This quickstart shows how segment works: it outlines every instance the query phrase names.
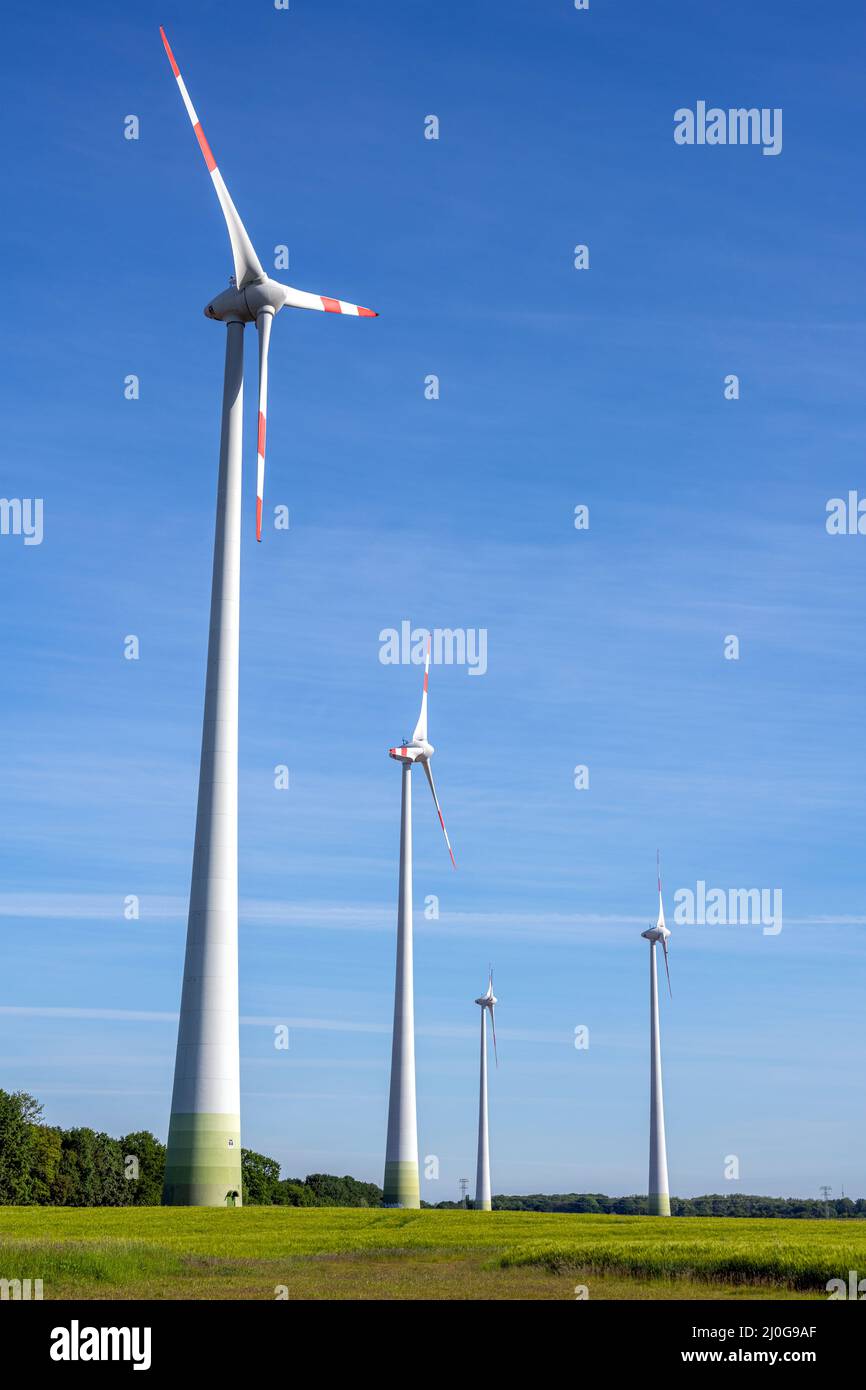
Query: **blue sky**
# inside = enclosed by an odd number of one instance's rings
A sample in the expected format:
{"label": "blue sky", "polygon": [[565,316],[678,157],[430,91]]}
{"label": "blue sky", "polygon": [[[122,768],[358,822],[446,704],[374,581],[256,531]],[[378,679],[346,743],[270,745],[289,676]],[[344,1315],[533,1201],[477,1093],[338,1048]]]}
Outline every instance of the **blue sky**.
{"label": "blue sky", "polygon": [[[681,5],[464,2],[461,6],[292,0],[288,13],[258,3],[59,7],[9,16],[3,62],[7,154],[5,443],[0,494],[44,499],[44,543],[0,536],[2,684],[0,1085],[36,1092],[52,1122],[166,1134],[182,966],[204,675],[224,332],[201,313],[232,270],[222,219],[158,38],[164,23],[218,162],[264,264],[289,245],[288,283],[380,309],[376,322],[284,311],[272,334],[266,506],[289,505],[292,527],[254,544],[254,349],[248,340],[240,728],[241,1030],[244,1143],[279,1158],[288,1174],[327,1170],[382,1181],[393,983],[399,774],[386,751],[416,720],[420,670],[379,661],[379,632],[401,624],[487,630],[488,672],[434,667],[429,708],[437,784],[460,868],[452,873],[425,787],[416,782],[416,1000],[420,1147],[441,1165],[424,1198],[454,1198],[460,1176],[474,1177],[478,1011],[472,1003],[494,962],[501,1062],[490,1086],[494,1191],[645,1190],[647,1151],[646,925],[655,912],[655,849],[661,846],[669,920],[679,887],[781,888],[784,928],[675,926],[663,1027],[671,1191],[864,1192],[863,639],[865,538],[826,535],[826,500],[864,489],[863,18],[850,2],[816,10],[745,0],[683,16]],[[783,108],[783,152],[675,145],[674,110],[697,104]],[[290,1024],[290,1051],[274,1051],[277,1022]],[[125,895],[140,895],[141,919],[123,920]],[[590,270],[573,269],[575,244],[590,246]],[[740,376],[740,400],[723,399],[726,374]],[[140,661],[123,659],[125,635],[139,636]],[[140,377],[140,400],[123,399],[126,374]],[[275,765],[290,767],[290,790],[274,790]],[[440,140],[423,139],[426,115],[440,117]],[[576,505],[590,506],[590,529],[573,529]],[[574,790],[575,765],[590,767],[590,789]],[[126,115],[140,117],[140,139],[122,138]],[[726,635],[739,636],[740,660],[723,659]],[[740,1158],[740,1183],[723,1178],[729,1154]],[[440,897],[438,922],[421,913],[427,894]],[[590,1027],[589,1050],[574,1050],[575,1026]],[[429,373],[441,378],[439,401],[423,395]]]}

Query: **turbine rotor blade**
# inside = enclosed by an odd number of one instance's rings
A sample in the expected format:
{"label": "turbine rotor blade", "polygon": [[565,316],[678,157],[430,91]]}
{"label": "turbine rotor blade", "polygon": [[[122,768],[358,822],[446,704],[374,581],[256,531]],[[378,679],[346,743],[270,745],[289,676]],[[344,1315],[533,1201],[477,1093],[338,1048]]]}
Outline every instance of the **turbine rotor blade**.
{"label": "turbine rotor blade", "polygon": [[498,1069],[498,1055],[495,1025],[495,1007],[492,1005],[490,1010],[491,1014],[492,1033],[496,1066]]}
{"label": "turbine rotor blade", "polygon": [[211,178],[226,222],[234,263],[236,284],[239,289],[264,280],[266,276],[239,215],[225,185],[182,77],[164,30],[161,26],[160,32],[169,61]]}
{"label": "turbine rotor blade", "polygon": [[437,812],[453,867],[456,869],[456,864],[441,809],[436,792],[428,758],[417,759],[422,764],[430,786]]}
{"label": "turbine rotor blade", "polygon": [[370,309],[345,301],[307,292],[286,286],[285,293],[284,306],[363,317],[379,317],[378,313]]}
{"label": "turbine rotor blade", "polygon": [[257,447],[257,489],[256,512],[256,541],[261,542],[265,456],[268,372],[268,353],[273,311],[265,309],[260,312],[256,321],[259,338],[259,393]]}
{"label": "turbine rotor blade", "polygon": [[660,863],[659,852],[657,849],[657,875],[659,902],[659,911],[657,927],[664,927],[665,923],[662,894],[662,888],[660,874]]}
{"label": "turbine rotor blade", "polygon": [[669,964],[667,940],[663,938],[662,942],[667,980],[669,991],[669,995],[672,999],[672,993],[669,969]]}
{"label": "turbine rotor blade", "polygon": [[427,713],[429,674],[431,646],[430,637],[428,634],[421,705],[419,716],[412,737],[412,741],[426,743],[428,730]]}

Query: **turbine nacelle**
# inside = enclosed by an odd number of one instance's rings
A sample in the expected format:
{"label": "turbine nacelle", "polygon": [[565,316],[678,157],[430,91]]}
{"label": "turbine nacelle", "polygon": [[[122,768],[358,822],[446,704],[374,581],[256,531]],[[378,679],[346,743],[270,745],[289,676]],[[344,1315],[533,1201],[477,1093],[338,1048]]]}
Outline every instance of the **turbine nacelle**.
{"label": "turbine nacelle", "polygon": [[269,278],[239,289],[233,284],[210,301],[204,310],[205,317],[223,322],[230,321],[255,322],[262,311],[276,313],[286,302],[287,287]]}
{"label": "turbine nacelle", "polygon": [[418,761],[429,761],[436,749],[426,740],[414,741],[389,749],[389,756],[397,761],[411,763]]}
{"label": "turbine nacelle", "polygon": [[660,942],[664,943],[671,935],[670,930],[665,926],[654,926],[641,933],[642,937],[652,942],[656,943]]}

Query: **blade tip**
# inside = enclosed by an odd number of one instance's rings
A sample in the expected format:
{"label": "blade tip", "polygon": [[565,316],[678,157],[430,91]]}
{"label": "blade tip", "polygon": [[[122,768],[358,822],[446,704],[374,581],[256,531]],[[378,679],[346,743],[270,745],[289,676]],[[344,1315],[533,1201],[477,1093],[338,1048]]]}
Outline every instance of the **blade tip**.
{"label": "blade tip", "polygon": [[175,78],[179,77],[179,69],[175,59],[173,53],[163,26],[160,26],[160,34]]}

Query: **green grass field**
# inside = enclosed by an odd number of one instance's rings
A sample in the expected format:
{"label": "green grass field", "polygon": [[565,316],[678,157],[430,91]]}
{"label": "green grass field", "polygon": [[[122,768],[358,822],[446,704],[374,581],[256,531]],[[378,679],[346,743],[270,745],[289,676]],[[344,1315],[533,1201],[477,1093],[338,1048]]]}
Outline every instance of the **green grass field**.
{"label": "green grass field", "polygon": [[826,1298],[826,1280],[866,1268],[866,1222],[698,1218],[661,1218],[498,1212],[293,1208],[197,1209],[0,1207],[0,1278],[42,1278],[45,1298],[275,1299],[281,1289],[289,1299],[574,1299],[576,1285],[587,1285],[590,1298]]}

